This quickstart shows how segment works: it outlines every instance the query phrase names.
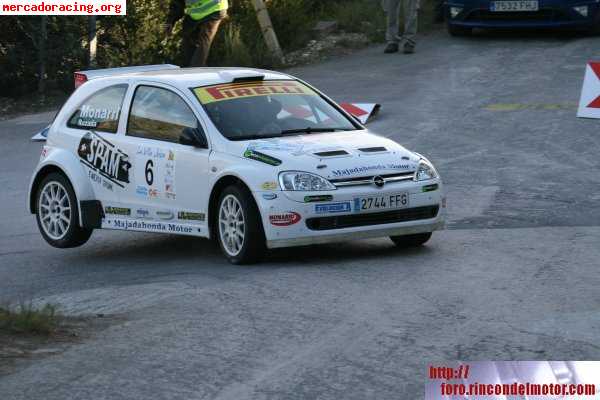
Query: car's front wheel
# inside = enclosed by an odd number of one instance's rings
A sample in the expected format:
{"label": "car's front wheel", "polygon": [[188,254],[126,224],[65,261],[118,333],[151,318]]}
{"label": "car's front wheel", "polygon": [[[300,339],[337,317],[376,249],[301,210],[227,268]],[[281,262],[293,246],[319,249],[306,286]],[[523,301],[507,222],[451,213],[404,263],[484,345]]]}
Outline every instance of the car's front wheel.
{"label": "car's front wheel", "polygon": [[51,245],[58,248],[68,248],[80,246],[87,242],[92,233],[92,229],[86,229],[79,226],[79,219],[77,201],[74,191],[69,181],[62,174],[56,173],[51,173],[43,179],[37,192],[36,203],[36,217],[39,229],[44,239]]}
{"label": "car's front wheel", "polygon": [[236,185],[226,187],[220,195],[216,216],[215,227],[217,231],[217,239],[223,253],[232,264],[247,264],[259,261],[264,255],[266,251],[265,237],[258,208],[251,194],[246,188]]}
{"label": "car's front wheel", "polygon": [[417,247],[422,245],[426,243],[432,236],[432,232],[423,233],[410,235],[396,236],[390,236],[390,239],[399,247],[404,248],[413,247]]}

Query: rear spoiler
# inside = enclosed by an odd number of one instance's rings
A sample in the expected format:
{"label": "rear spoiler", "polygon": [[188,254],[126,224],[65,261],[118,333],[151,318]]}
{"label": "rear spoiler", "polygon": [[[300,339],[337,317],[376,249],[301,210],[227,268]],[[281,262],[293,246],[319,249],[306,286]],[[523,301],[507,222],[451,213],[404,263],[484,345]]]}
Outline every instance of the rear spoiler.
{"label": "rear spoiler", "polygon": [[125,67],[110,68],[90,70],[80,71],[75,71],[74,76],[75,88],[77,88],[89,80],[103,77],[130,74],[134,73],[154,71],[175,69],[179,69],[179,66],[171,64],[158,64],[156,65],[149,65]]}

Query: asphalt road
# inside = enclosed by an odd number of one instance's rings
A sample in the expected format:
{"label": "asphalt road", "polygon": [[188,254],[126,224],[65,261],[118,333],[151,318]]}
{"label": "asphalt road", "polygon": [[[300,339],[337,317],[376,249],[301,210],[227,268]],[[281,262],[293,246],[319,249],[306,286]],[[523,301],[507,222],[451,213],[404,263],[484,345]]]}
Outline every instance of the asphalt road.
{"label": "asphalt road", "polygon": [[415,56],[384,55],[377,46],[344,58],[292,71],[341,101],[378,102],[384,105],[380,117],[369,127],[429,157],[438,167],[448,186],[449,229],[439,233],[422,249],[399,251],[386,239],[275,251],[263,264],[241,268],[227,264],[214,246],[200,239],[119,232],[95,232],[89,244],[74,250],[52,249],[43,241],[25,207],[27,185],[41,147],[28,141],[30,134],[48,122],[50,114],[32,115],[0,123],[0,301],[29,300],[59,302],[67,314],[119,314],[124,320],[62,353],[33,362],[23,362],[13,374],[0,377],[1,399],[371,399],[422,398],[427,365],[444,360],[583,360],[600,358],[597,334],[600,330],[600,121],[576,119],[575,113],[586,61],[600,58],[599,38],[504,35],[483,35],[470,39],[455,39],[438,32],[423,39]]}

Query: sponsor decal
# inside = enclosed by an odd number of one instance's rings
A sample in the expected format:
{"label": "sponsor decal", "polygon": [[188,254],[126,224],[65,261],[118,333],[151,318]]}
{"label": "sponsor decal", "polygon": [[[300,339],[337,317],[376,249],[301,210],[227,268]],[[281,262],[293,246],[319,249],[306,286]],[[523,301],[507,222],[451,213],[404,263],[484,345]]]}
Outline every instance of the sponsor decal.
{"label": "sponsor decal", "polygon": [[129,208],[118,207],[108,206],[109,207],[105,207],[105,212],[106,214],[119,215],[127,216],[131,215],[131,209]]}
{"label": "sponsor decal", "polygon": [[142,197],[148,197],[148,188],[147,188],[143,186],[137,186],[136,190],[136,194]]}
{"label": "sponsor decal", "polygon": [[98,121],[103,121],[108,120],[117,121],[119,118],[120,109],[118,108],[113,109],[105,108],[95,108],[88,105],[83,105],[81,109],[79,117],[78,124],[82,126],[88,126],[95,127]]}
{"label": "sponsor decal", "polygon": [[199,100],[204,104],[227,100],[262,96],[281,95],[310,95],[317,96],[316,92],[299,82],[290,80],[286,80],[280,81],[272,80],[270,81],[258,81],[250,82],[221,84],[210,86],[196,88],[194,91]]}
{"label": "sponsor decal", "polygon": [[281,164],[283,162],[282,161],[278,159],[268,155],[251,149],[247,149],[244,153],[244,157],[257,161],[265,163],[273,166],[277,166]]}
{"label": "sponsor decal", "polygon": [[179,211],[176,217],[180,220],[201,221],[205,221],[205,214],[203,213],[181,211],[180,211]]}
{"label": "sponsor decal", "polygon": [[315,205],[315,212],[320,214],[325,213],[351,212],[351,202],[338,202],[340,203],[319,204]]}
{"label": "sponsor decal", "polygon": [[163,220],[170,220],[174,218],[174,214],[172,211],[168,210],[159,210],[155,212],[155,213],[157,217]]}
{"label": "sponsor decal", "polygon": [[272,139],[268,140],[261,140],[253,141],[247,148],[251,150],[272,151],[281,151],[292,152],[297,150],[302,147],[302,144],[293,143],[287,142],[277,139]]}
{"label": "sponsor decal", "polygon": [[[129,160],[129,156],[114,145],[96,133],[88,132],[81,139],[78,149],[78,153],[81,162],[104,179],[122,188],[129,183],[129,170],[131,167]],[[97,182],[96,178],[92,180]]]}
{"label": "sponsor decal", "polygon": [[264,182],[261,186],[262,189],[265,190],[275,190],[279,187],[278,186],[277,182]]}
{"label": "sponsor decal", "polygon": [[[176,199],[175,180],[175,152],[171,150],[158,147],[144,146],[139,146],[136,153],[136,163],[135,172],[136,182],[146,184],[138,186],[139,191],[135,192],[140,196],[150,198],[157,198],[164,194],[164,198],[169,199]],[[143,187],[145,190],[139,189]]]}
{"label": "sponsor decal", "polygon": [[409,164],[401,163],[390,163],[386,164],[379,164],[350,168],[333,170],[332,173],[334,177],[340,177],[356,175],[360,174],[369,173],[374,171],[389,170],[409,170],[413,167]]}
{"label": "sponsor decal", "polygon": [[331,201],[333,200],[333,196],[331,195],[314,195],[312,196],[305,196],[304,198],[304,202],[314,202]]}
{"label": "sponsor decal", "polygon": [[42,149],[40,156],[40,161],[46,158],[49,153],[49,151],[48,147],[44,146]]}
{"label": "sponsor decal", "polygon": [[301,220],[301,215],[292,211],[282,213],[269,215],[269,220],[272,225],[277,226],[287,226],[295,224]]}
{"label": "sponsor decal", "polygon": [[263,193],[262,196],[265,200],[273,200],[277,198],[278,197],[277,194],[273,193]]}
{"label": "sponsor decal", "polygon": [[137,209],[136,212],[136,216],[137,218],[146,219],[150,219],[150,211],[147,209]]}
{"label": "sponsor decal", "polygon": [[124,230],[144,231],[164,233],[186,234],[193,235],[197,235],[201,232],[201,228],[174,223],[150,222],[136,220],[118,219],[103,221],[103,228],[117,229]]}

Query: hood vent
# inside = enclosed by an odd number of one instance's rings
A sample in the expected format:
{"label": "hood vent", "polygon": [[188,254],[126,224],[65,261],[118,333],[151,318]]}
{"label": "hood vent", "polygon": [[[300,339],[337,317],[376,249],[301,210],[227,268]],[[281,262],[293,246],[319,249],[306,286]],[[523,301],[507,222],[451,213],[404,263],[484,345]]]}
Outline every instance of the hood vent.
{"label": "hood vent", "polygon": [[368,148],[359,148],[358,150],[365,153],[383,152],[388,150],[384,147],[370,147]]}
{"label": "hood vent", "polygon": [[332,151],[325,151],[313,153],[315,155],[321,157],[331,157],[348,155],[349,153],[344,150],[334,150]]}

